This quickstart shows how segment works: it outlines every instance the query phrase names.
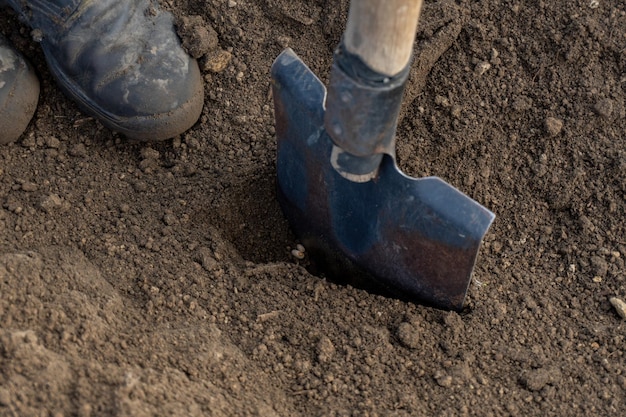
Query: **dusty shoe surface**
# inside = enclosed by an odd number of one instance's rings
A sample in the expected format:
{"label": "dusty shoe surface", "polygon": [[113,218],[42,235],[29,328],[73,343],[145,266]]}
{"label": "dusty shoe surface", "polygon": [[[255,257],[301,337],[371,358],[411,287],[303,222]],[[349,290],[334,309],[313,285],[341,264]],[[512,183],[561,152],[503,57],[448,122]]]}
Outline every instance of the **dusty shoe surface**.
{"label": "dusty shoe surface", "polygon": [[0,145],[6,144],[16,140],[24,132],[36,109],[39,93],[39,82],[32,68],[18,52],[10,46],[6,39],[0,33]]}
{"label": "dusty shoe surface", "polygon": [[184,132],[196,122],[201,112],[203,103],[203,85],[197,62],[185,53],[175,32],[171,14],[161,11],[153,0],[7,0],[8,4],[19,13],[41,39],[42,48],[51,71],[66,94],[73,98],[86,112],[96,117],[106,126],[131,138],[143,140],[160,140],[170,138]]}

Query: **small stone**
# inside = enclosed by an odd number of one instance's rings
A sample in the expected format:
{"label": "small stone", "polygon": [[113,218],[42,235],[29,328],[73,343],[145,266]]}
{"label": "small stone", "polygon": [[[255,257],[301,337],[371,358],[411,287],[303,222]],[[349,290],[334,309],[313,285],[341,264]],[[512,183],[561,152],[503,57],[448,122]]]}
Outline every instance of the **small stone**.
{"label": "small stone", "polygon": [[547,117],[544,122],[546,131],[551,137],[556,136],[561,132],[563,125],[563,121],[557,118],[553,117]]}
{"label": "small stone", "polygon": [[500,63],[499,52],[494,48],[492,48],[491,52],[490,63],[494,65],[498,65]]}
{"label": "small stone", "polygon": [[62,207],[63,205],[63,201],[59,195],[55,194],[50,194],[41,201],[40,206],[44,211],[49,213],[53,211]]}
{"label": "small stone", "polygon": [[34,136],[31,135],[24,138],[21,143],[22,147],[27,148],[35,148],[37,144],[37,143]]}
{"label": "small stone", "polygon": [[169,226],[174,225],[177,221],[176,217],[172,214],[170,213],[168,213],[164,215],[163,220],[164,223]]}
{"label": "small stone", "polygon": [[205,270],[210,272],[219,269],[219,265],[217,260],[215,258],[213,252],[209,248],[205,247],[199,247],[196,253],[195,260],[201,264]]}
{"label": "small stone", "polygon": [[40,29],[34,29],[30,32],[31,38],[32,36],[33,41],[38,43],[43,41],[44,36],[43,31]]}
{"label": "small stone", "polygon": [[21,187],[23,191],[30,192],[36,191],[38,188],[37,184],[27,181],[23,183],[22,183]]}
{"label": "small stone", "polygon": [[612,114],[613,110],[613,101],[609,99],[602,99],[596,103],[594,107],[594,111],[600,116],[605,118],[609,118]]}
{"label": "small stone", "polygon": [[140,161],[138,165],[141,170],[145,173],[149,173],[155,170],[159,167],[159,163],[158,160],[154,159],[142,159],[144,160]]}
{"label": "small stone", "polygon": [[409,348],[414,349],[418,348],[420,344],[420,340],[418,332],[416,328],[411,324],[407,322],[402,322],[398,327],[397,331],[397,335],[401,343],[405,346]]}
{"label": "small stone", "polygon": [[450,111],[451,115],[455,118],[458,119],[461,117],[462,111],[462,107],[459,105],[453,105]]}
{"label": "small stone", "polygon": [[443,107],[450,107],[451,103],[450,105],[449,99],[445,97],[440,95],[437,95],[435,98],[435,104],[439,105]]}
{"label": "small stone", "polygon": [[205,57],[202,67],[203,71],[210,71],[216,73],[221,72],[227,68],[230,63],[232,59],[232,55],[230,52],[223,50],[217,50],[210,53]]}
{"label": "small stone", "polygon": [[135,191],[141,193],[146,192],[148,189],[148,185],[147,183],[143,181],[137,180],[132,183],[132,186]]}
{"label": "small stone", "polygon": [[611,304],[614,308],[619,316],[623,319],[626,319],[626,302],[625,302],[619,298],[615,297],[611,297],[609,300]]}
{"label": "small stone", "polygon": [[446,388],[451,386],[453,381],[453,379],[451,376],[444,373],[438,370],[434,377],[438,385]]}
{"label": "small stone", "polygon": [[51,137],[46,137],[45,140],[46,146],[49,148],[58,149],[60,146],[60,140],[55,137],[49,136]]}
{"label": "small stone", "polygon": [[474,72],[476,76],[481,76],[491,68],[491,64],[489,62],[485,61],[480,61],[475,67]]}
{"label": "small stone", "polygon": [[317,345],[317,358],[320,363],[325,363],[330,361],[334,355],[335,351],[335,348],[332,342],[328,337],[324,336],[319,341]]}
{"label": "small stone", "polygon": [[189,177],[194,175],[198,172],[196,166],[190,163],[185,163],[183,167],[183,171],[182,171],[184,176]]}
{"label": "small stone", "polygon": [[158,160],[160,156],[159,152],[149,147],[145,147],[141,149],[140,154],[143,159],[151,159]]}
{"label": "small stone", "polygon": [[590,262],[593,269],[594,275],[595,276],[603,277],[607,275],[608,269],[608,264],[605,259],[599,256],[593,256],[590,258]]}
{"label": "small stone", "polygon": [[82,143],[78,143],[69,150],[69,154],[74,157],[78,157],[81,158],[87,156],[87,150],[86,146]]}
{"label": "small stone", "polygon": [[35,332],[31,330],[26,331],[22,333],[24,343],[33,345],[37,344],[39,339],[38,338]]}
{"label": "small stone", "polygon": [[596,228],[594,224],[587,216],[583,215],[579,216],[579,221],[582,228],[586,233],[591,232],[595,232]]}
{"label": "small stone", "polygon": [[515,111],[519,112],[523,112],[528,110],[532,108],[533,106],[533,101],[531,98],[522,95],[522,96],[517,97],[513,102],[512,106]]}
{"label": "small stone", "polygon": [[291,42],[291,38],[289,36],[283,35],[279,35],[276,40],[279,46],[284,49],[289,47]]}

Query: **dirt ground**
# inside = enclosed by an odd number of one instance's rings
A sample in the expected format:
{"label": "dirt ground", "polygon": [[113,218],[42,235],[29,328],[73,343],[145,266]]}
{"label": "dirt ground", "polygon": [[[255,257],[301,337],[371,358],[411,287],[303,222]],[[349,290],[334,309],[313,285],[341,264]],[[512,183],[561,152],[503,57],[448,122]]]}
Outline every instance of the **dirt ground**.
{"label": "dirt ground", "polygon": [[55,87],[40,50],[10,11],[0,13],[0,30],[33,62],[42,82],[42,95],[33,121],[19,142],[0,148],[0,416],[525,416],[624,415],[626,411],[626,324],[608,299],[626,297],[626,4],[621,0],[540,1],[536,0],[426,1],[416,43],[415,60],[398,131],[398,159],[403,171],[413,176],[438,175],[497,214],[479,256],[465,310],[458,314],[374,295],[313,276],[289,254],[297,243],[282,215],[275,194],[275,137],[269,67],[284,47],[291,47],[326,82],[333,51],[344,29],[347,1],[313,0],[167,0],[163,6],[195,23],[185,36],[192,45],[195,36],[217,34],[217,43],[200,50],[207,95],[201,120],[183,136],[159,143],[131,143],[85,115]]}

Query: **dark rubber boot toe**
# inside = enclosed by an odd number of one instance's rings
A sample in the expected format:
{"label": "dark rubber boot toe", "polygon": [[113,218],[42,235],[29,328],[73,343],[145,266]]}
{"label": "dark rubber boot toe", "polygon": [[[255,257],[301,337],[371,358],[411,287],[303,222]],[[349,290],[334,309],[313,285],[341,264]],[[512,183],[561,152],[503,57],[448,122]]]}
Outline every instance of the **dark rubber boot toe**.
{"label": "dark rubber boot toe", "polygon": [[18,139],[26,128],[36,110],[39,94],[39,82],[32,68],[20,54],[10,46],[4,37],[0,34],[0,145],[9,143]]}
{"label": "dark rubber boot toe", "polygon": [[171,14],[161,11],[156,3],[148,0],[8,0],[12,7],[34,28],[42,32],[41,44],[51,71],[65,93],[71,97],[88,113],[96,117],[106,126],[131,138],[143,140],[160,140],[173,137],[189,129],[199,118],[203,104],[203,83],[197,63],[184,52],[175,31]]}

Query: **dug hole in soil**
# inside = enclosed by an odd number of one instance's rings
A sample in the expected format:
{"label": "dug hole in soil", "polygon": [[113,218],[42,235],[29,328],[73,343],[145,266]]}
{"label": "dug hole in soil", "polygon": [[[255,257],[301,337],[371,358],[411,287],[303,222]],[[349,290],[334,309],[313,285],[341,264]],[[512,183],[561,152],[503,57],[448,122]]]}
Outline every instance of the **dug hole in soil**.
{"label": "dug hole in soil", "polygon": [[398,160],[405,173],[417,177],[436,174],[497,214],[481,250],[464,311],[459,314],[387,298],[312,276],[290,253],[297,243],[282,215],[275,194],[275,135],[269,73],[272,61],[288,45],[325,81],[346,20],[348,2],[324,0],[174,0],[161,3],[177,16],[183,38],[199,60],[206,83],[205,104],[200,122],[182,136],[159,143],[132,143],[86,116],[58,90],[28,29],[8,10],[0,15],[0,30],[33,62],[43,86],[38,111],[19,142],[0,148],[0,416],[506,416],[617,416],[626,414],[626,323],[609,299],[625,299],[626,217],[626,5],[622,0],[526,1],[426,1],[418,31],[413,64],[398,131]]}

